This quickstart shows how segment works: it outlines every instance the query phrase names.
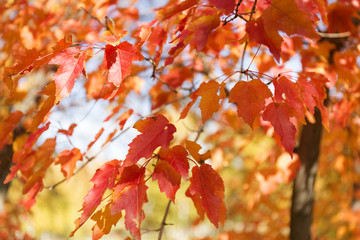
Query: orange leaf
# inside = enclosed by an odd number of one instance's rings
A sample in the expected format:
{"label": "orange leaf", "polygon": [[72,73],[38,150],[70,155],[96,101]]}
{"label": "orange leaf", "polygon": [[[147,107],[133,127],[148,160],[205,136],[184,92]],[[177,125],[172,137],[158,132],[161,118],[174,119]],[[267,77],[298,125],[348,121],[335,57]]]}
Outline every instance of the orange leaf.
{"label": "orange leaf", "polygon": [[249,124],[252,128],[256,118],[265,107],[265,99],[271,97],[272,94],[266,85],[258,79],[254,79],[249,82],[240,81],[231,89],[229,97],[229,102],[237,102],[237,108],[238,116],[243,118],[247,124]]}
{"label": "orange leaf", "polygon": [[20,111],[18,111],[11,113],[5,120],[5,121],[0,123],[0,149],[1,149],[7,144],[11,142],[11,132],[14,130],[18,123],[21,119],[23,115],[24,114]]}
{"label": "orange leaf", "polygon": [[91,218],[93,220],[97,223],[93,226],[92,231],[93,231],[92,238],[93,240],[97,240],[101,238],[104,235],[110,233],[111,228],[116,225],[119,220],[122,216],[122,213],[120,212],[116,214],[112,215],[110,210],[111,204],[112,203],[109,203],[103,208],[97,211]]}
{"label": "orange leaf", "polygon": [[[193,167],[192,172],[192,176],[190,179],[191,184],[186,194],[199,201],[201,200],[201,206],[197,202],[197,208],[203,209],[211,222],[217,227],[219,223],[223,224],[225,220],[226,216],[226,211],[225,206],[223,201],[225,188],[223,181],[216,171],[208,164],[204,164],[202,165]],[[200,215],[201,217],[201,210]]]}
{"label": "orange leaf", "polygon": [[61,166],[61,171],[68,181],[69,180],[73,174],[74,170],[75,170],[77,161],[82,160],[82,155],[79,149],[77,148],[75,148],[71,150],[72,151],[66,150],[62,151],[58,156],[55,162],[55,164],[60,164]]}
{"label": "orange leaf", "polygon": [[176,130],[175,126],[169,123],[166,117],[162,115],[159,115],[151,117],[138,121],[134,126],[134,128],[141,132],[129,145],[130,148],[125,160],[125,166],[127,166],[136,163],[139,159],[144,158],[149,158],[153,153],[156,148],[160,146],[166,148],[169,146],[170,142],[173,138],[173,134]]}
{"label": "orange leaf", "polygon": [[228,14],[229,14],[234,10],[235,6],[235,0],[209,0],[217,9],[222,10],[220,9],[225,9],[225,13]]}
{"label": "orange leaf", "polygon": [[167,7],[160,10],[157,14],[156,18],[161,21],[163,21],[170,18],[175,15],[191,7],[196,4],[197,4],[198,0],[185,0],[178,4],[172,4],[171,2],[170,6]]}
{"label": "orange leaf", "polygon": [[201,148],[201,146],[197,143],[193,141],[186,141],[186,147],[189,152],[191,155],[197,162],[202,163],[206,160],[210,158],[211,156],[211,154],[209,150],[205,153],[204,154],[200,154],[199,152]]}

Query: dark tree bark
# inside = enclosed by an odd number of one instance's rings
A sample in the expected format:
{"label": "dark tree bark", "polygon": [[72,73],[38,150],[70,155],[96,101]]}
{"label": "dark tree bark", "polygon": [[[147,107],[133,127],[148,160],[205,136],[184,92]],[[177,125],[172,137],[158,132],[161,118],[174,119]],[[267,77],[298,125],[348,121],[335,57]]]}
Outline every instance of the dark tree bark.
{"label": "dark tree bark", "polygon": [[308,124],[303,126],[299,145],[295,151],[299,155],[302,165],[298,172],[293,185],[293,189],[291,213],[290,234],[290,240],[311,240],[311,230],[313,210],[314,194],[314,187],[316,176],[322,131],[322,124],[320,111],[315,108],[315,124],[306,123]]}
{"label": "dark tree bark", "polygon": [[12,159],[13,153],[12,144],[8,144],[3,147],[3,149],[0,149],[0,213],[3,209],[3,205],[5,201],[7,198],[7,193],[9,186],[10,183],[6,184],[3,183],[6,177],[10,171],[10,168],[12,163]]}

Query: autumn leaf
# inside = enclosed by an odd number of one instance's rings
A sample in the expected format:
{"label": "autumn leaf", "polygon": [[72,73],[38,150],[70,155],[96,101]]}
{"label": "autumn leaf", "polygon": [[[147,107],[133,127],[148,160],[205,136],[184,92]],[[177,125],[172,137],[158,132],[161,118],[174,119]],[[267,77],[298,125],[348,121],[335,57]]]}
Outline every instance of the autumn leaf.
{"label": "autumn leaf", "polygon": [[226,211],[225,206],[223,201],[225,188],[224,187],[224,182],[218,174],[210,165],[206,164],[202,164],[201,166],[194,166],[192,169],[192,176],[190,179],[190,186],[187,191],[187,195],[191,197],[193,200],[196,199],[201,202],[201,206],[199,203],[194,203],[197,207],[203,209],[210,221],[217,227],[219,223],[223,224],[225,220],[226,216]]}
{"label": "autumn leaf", "polygon": [[11,143],[11,133],[23,116],[23,113],[20,111],[16,111],[12,113],[2,122],[0,122],[0,149],[2,149],[6,144]]}
{"label": "autumn leaf", "polygon": [[170,142],[173,138],[173,134],[176,130],[175,126],[169,123],[169,121],[163,115],[159,115],[151,117],[138,121],[133,127],[142,133],[136,137],[129,145],[130,148],[125,160],[125,167],[135,163],[142,158],[149,158],[153,153],[156,148],[160,146],[166,148],[169,146]]}
{"label": "autumn leaf", "polygon": [[104,128],[101,128],[95,136],[94,140],[88,144],[87,150],[89,150],[96,142],[101,136],[105,130]]}
{"label": "autumn leaf", "polygon": [[294,0],[272,0],[270,6],[265,9],[260,17],[254,20],[249,21],[246,25],[246,30],[249,35],[250,41],[254,41],[260,44],[265,44],[278,62],[280,59],[281,45],[282,39],[279,33],[279,31],[285,32],[288,36],[296,35],[300,35],[317,41],[320,37],[315,30],[315,25],[306,17],[304,12],[299,9]]}
{"label": "autumn leaf", "polygon": [[121,83],[131,72],[132,61],[140,61],[144,58],[139,51],[131,44],[125,41],[115,46],[108,44],[105,47],[105,54],[103,63],[103,67],[108,71],[108,81],[118,87]]}
{"label": "autumn leaf", "polygon": [[[300,88],[299,90],[298,84],[291,81],[286,77],[285,76],[281,76],[281,77],[274,80],[273,83],[275,88],[275,92],[274,97],[277,102],[285,101],[290,104],[289,105],[293,107],[297,116],[297,119],[301,121],[304,124],[306,124],[304,117],[305,115],[305,111],[306,111],[300,92]],[[284,95],[285,99],[283,97]]]}
{"label": "autumn leaf", "polygon": [[220,85],[219,83],[213,80],[212,80],[208,82],[203,82],[199,87],[197,91],[193,93],[191,97],[192,101],[188,103],[188,104],[183,110],[181,113],[180,119],[181,119],[185,118],[188,112],[199,96],[200,98],[201,96],[200,106],[199,104],[200,108],[202,117],[203,124],[205,122],[212,117],[213,113],[217,112],[219,110],[220,106],[219,104],[220,96],[217,94],[219,89]]}
{"label": "autumn leaf", "polygon": [[209,0],[218,10],[224,9],[226,14],[230,14],[233,11],[235,7],[235,0]]}
{"label": "autumn leaf", "polygon": [[103,166],[98,169],[91,180],[95,184],[89,191],[85,197],[82,207],[82,211],[81,217],[75,220],[75,229],[69,234],[71,238],[77,230],[81,227],[95,210],[101,202],[104,193],[106,189],[112,189],[114,185],[116,176],[119,170],[119,161],[114,160],[104,164]]}
{"label": "autumn leaf", "polygon": [[175,195],[177,191],[180,187],[181,177],[175,170],[167,161],[160,160],[156,163],[152,177],[153,181],[158,180],[158,184],[161,192],[165,192],[166,196],[174,202],[175,200]]}
{"label": "autumn leaf", "polygon": [[30,210],[31,207],[35,204],[36,200],[35,198],[38,193],[43,190],[44,185],[42,180],[44,176],[44,172],[40,171],[39,170],[36,174],[32,175],[28,181],[26,183],[23,189],[22,193],[27,195],[25,200],[24,201],[24,206],[26,210]]}
{"label": "autumn leaf", "polygon": [[274,128],[275,133],[280,136],[281,142],[285,149],[292,156],[295,144],[295,140],[296,128],[290,120],[290,116],[292,116],[292,108],[286,103],[277,103],[273,102],[266,106],[266,110],[263,113],[263,119],[270,122]]}
{"label": "autumn leaf", "polygon": [[256,118],[265,107],[265,99],[271,97],[272,94],[266,85],[258,79],[254,79],[249,82],[240,81],[231,89],[229,97],[229,102],[234,102],[237,104],[237,108],[238,116],[243,118],[247,124],[252,127]]}
{"label": "autumn leaf", "polygon": [[194,32],[196,51],[200,51],[204,49],[206,45],[208,37],[212,30],[213,30],[219,26],[220,22],[219,16],[215,13],[216,14],[202,16],[197,19],[190,24],[189,29],[190,31]]}
{"label": "autumn leaf", "polygon": [[92,238],[93,240],[97,240],[101,238],[104,235],[110,233],[111,228],[116,225],[119,220],[122,216],[122,213],[120,212],[114,215],[112,215],[110,209],[112,202],[106,205],[106,206],[94,213],[91,219],[95,221],[97,223],[93,226],[92,231],[93,231]]}
{"label": "autumn leaf", "polygon": [[189,163],[187,158],[188,154],[188,153],[185,148],[179,145],[177,145],[171,148],[167,149],[165,149],[161,148],[159,152],[159,158],[167,162],[174,168],[177,173],[181,175],[184,179],[187,179],[189,170]]}
{"label": "autumn leaf", "polygon": [[194,159],[199,163],[203,163],[203,162],[211,157],[211,155],[210,150],[202,154],[199,153],[202,147],[197,143],[196,142],[187,140],[186,143],[186,147],[189,152]]}
{"label": "autumn leaf", "polygon": [[60,164],[61,166],[61,171],[68,181],[69,180],[73,174],[76,167],[76,163],[80,160],[82,160],[82,155],[79,149],[78,148],[74,148],[70,151],[71,150],[65,150],[60,153],[57,158],[55,162],[55,164]]}
{"label": "autumn leaf", "polygon": [[145,184],[144,176],[145,168],[139,167],[136,165],[132,165],[124,168],[119,181],[114,188],[113,197],[113,204],[111,207],[111,215],[115,215],[119,213],[123,210],[125,210],[125,226],[130,232],[135,239],[141,239],[140,228],[141,223],[145,217],[142,207],[145,202],[147,202],[147,198],[146,191],[148,187]]}
{"label": "autumn leaf", "polygon": [[197,4],[198,0],[185,0],[180,3],[176,4],[171,4],[167,7],[163,8],[159,11],[157,13],[156,19],[163,21],[168,19],[179,13],[188,9],[196,4]]}
{"label": "autumn leaf", "polygon": [[77,48],[72,47],[64,50],[60,53],[51,59],[49,63],[50,64],[60,65],[60,67],[54,75],[52,79],[56,85],[56,102],[68,96],[73,88],[75,81],[79,74],[83,71],[84,67],[84,62],[87,55],[87,51],[81,51]]}

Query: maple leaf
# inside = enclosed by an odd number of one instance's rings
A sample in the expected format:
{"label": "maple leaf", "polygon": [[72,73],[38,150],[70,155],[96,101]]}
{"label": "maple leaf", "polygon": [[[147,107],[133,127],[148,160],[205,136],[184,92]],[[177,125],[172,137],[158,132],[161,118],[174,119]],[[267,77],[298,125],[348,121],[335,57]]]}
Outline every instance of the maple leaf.
{"label": "maple leaf", "polygon": [[285,149],[292,156],[295,144],[295,139],[296,129],[294,125],[290,122],[290,118],[292,109],[287,103],[279,103],[273,102],[267,105],[265,110],[262,115],[263,119],[270,122],[274,128],[275,133],[280,136],[281,142]]}
{"label": "maple leaf", "polygon": [[75,170],[77,161],[82,160],[82,155],[79,149],[77,148],[73,148],[71,151],[67,150],[62,151],[58,156],[55,162],[55,164],[60,164],[61,166],[61,171],[68,181],[69,180],[73,174],[74,170]]}
{"label": "maple leaf", "polygon": [[260,44],[265,44],[278,62],[280,61],[281,43],[283,40],[279,34],[279,31],[285,32],[288,36],[299,35],[310,38],[317,41],[320,37],[315,30],[314,24],[306,17],[304,12],[299,9],[294,0],[273,0],[270,6],[266,8],[258,19],[249,21],[246,25],[246,30],[249,35],[250,41],[254,41]]}
{"label": "maple leaf", "polygon": [[[314,114],[314,107],[316,107],[320,110],[322,118],[322,123],[325,128],[329,130],[329,122],[327,110],[326,106],[324,105],[324,101],[327,96],[325,85],[328,81],[327,78],[320,74],[309,72],[301,75],[298,81],[299,83],[302,98],[305,104],[312,114]],[[310,77],[310,81],[306,80]]]}
{"label": "maple leaf", "polygon": [[197,162],[202,163],[206,160],[210,158],[211,156],[210,150],[209,150],[203,154],[200,154],[199,152],[202,147],[197,143],[196,142],[187,140],[186,143],[186,147],[189,152],[191,155]]}
{"label": "maple leaf", "polygon": [[[195,198],[198,202],[194,203],[197,209],[199,208],[203,210],[206,214],[211,222],[217,227],[219,223],[223,224],[225,220],[226,216],[226,211],[225,206],[223,201],[225,188],[223,181],[216,171],[208,164],[202,164],[200,167],[195,165],[192,169],[192,176],[190,179],[190,183],[191,183],[187,192],[187,195],[192,197],[193,202]],[[201,216],[201,210],[199,214]],[[200,200],[201,206],[199,203]]]}
{"label": "maple leaf", "polygon": [[199,0],[185,0],[180,3],[176,4],[171,3],[169,7],[163,8],[159,11],[157,13],[156,19],[163,21],[170,18],[175,15],[185,10],[190,8],[199,2],[197,1]]}
{"label": "maple leaf", "polygon": [[84,62],[87,55],[87,51],[81,51],[77,48],[71,47],[64,50],[60,53],[51,59],[49,63],[50,64],[60,65],[60,67],[54,75],[52,79],[56,85],[56,102],[68,96],[73,88],[75,81],[79,74],[83,71],[84,67]]}
{"label": "maple leaf", "polygon": [[192,101],[188,103],[181,113],[180,119],[181,119],[185,118],[188,112],[192,106],[196,101],[198,97],[201,97],[200,106],[199,104],[200,108],[202,117],[203,124],[205,122],[212,117],[213,113],[218,111],[219,107],[220,107],[219,103],[220,97],[217,93],[219,89],[220,85],[219,83],[214,80],[212,80],[208,82],[203,82],[195,92],[191,95]]}
{"label": "maple leaf", "polygon": [[162,146],[160,147],[166,148],[169,146],[170,142],[173,138],[173,133],[177,130],[173,124],[170,124],[166,117],[162,115],[159,115],[151,117],[138,121],[133,127],[142,133],[136,137],[129,145],[130,148],[125,160],[125,166],[127,166],[136,163],[139,159],[144,158],[149,158],[157,147]]}
{"label": "maple leaf", "polygon": [[11,142],[11,133],[15,128],[23,116],[23,113],[20,111],[16,111],[12,113],[3,121],[5,122],[0,122],[0,149],[1,149],[7,144]]}
{"label": "maple leaf", "polygon": [[13,159],[13,163],[14,165],[10,168],[10,172],[6,177],[4,181],[4,185],[5,184],[11,181],[15,176],[18,170],[22,169],[26,163],[26,161],[27,157],[31,154],[32,148],[35,143],[42,133],[49,129],[50,123],[47,123],[47,124],[40,128],[34,133],[29,136],[21,150],[20,150],[14,154]]}
{"label": "maple leaf", "polygon": [[117,87],[121,84],[122,80],[129,75],[130,75],[131,71],[132,61],[142,61],[143,57],[136,47],[126,41],[114,46],[108,43],[105,47],[105,52],[103,64],[104,68],[108,70],[108,82],[112,83]]}
{"label": "maple leaf", "polygon": [[91,180],[95,184],[89,191],[85,197],[82,207],[82,211],[81,217],[75,220],[75,229],[69,234],[71,238],[77,230],[81,227],[95,210],[101,202],[104,193],[106,189],[112,189],[114,185],[115,179],[119,171],[119,161],[114,160],[109,162],[108,162],[98,169]]}
{"label": "maple leaf", "polygon": [[118,121],[119,121],[120,130],[122,130],[125,124],[129,118],[132,114],[134,110],[133,109],[129,109],[129,110],[123,113],[117,120]]}
{"label": "maple leaf", "polygon": [[[273,82],[275,89],[274,99],[278,102],[285,100],[289,105],[293,107],[297,115],[297,119],[299,119],[304,124],[306,124],[304,117],[305,115],[305,107],[303,103],[298,84],[291,81],[286,77],[285,76],[281,76],[281,77],[273,81]],[[284,94],[285,98],[284,100],[283,96]]]}
{"label": "maple leaf", "polygon": [[179,145],[177,145],[171,148],[167,149],[165,149],[161,148],[159,152],[159,158],[169,163],[175,170],[178,173],[185,179],[187,179],[189,170],[189,163],[187,158],[188,154],[188,153],[185,148]]}
{"label": "maple leaf", "polygon": [[166,196],[174,202],[175,200],[175,195],[177,191],[180,187],[181,177],[169,163],[165,161],[161,160],[160,160],[156,163],[152,177],[153,181],[158,180],[158,184],[161,192],[165,192]]}
{"label": "maple leaf", "polygon": [[209,0],[216,8],[222,10],[220,9],[225,9],[225,13],[228,14],[229,14],[234,10],[235,6],[235,0]]}
{"label": "maple leaf", "polygon": [[146,191],[148,187],[145,184],[144,176],[145,168],[134,165],[130,165],[132,166],[125,167],[121,173],[120,180],[114,188],[113,197],[113,204],[111,207],[111,215],[117,214],[123,210],[125,210],[125,226],[130,232],[135,239],[141,239],[140,228],[141,223],[145,216],[144,212],[142,208],[143,204],[147,202],[147,198]]}
{"label": "maple leaf", "polygon": [[36,129],[46,118],[46,116],[50,111],[55,104],[56,102],[56,87],[54,82],[50,82],[40,94],[43,94],[48,96],[48,97],[42,105],[41,108],[32,119],[32,123],[30,129],[28,129],[32,131]]}
{"label": "maple leaf", "polygon": [[265,99],[272,96],[271,92],[265,84],[258,79],[254,79],[249,82],[240,81],[231,89],[229,97],[229,102],[234,102],[237,104],[237,108],[238,116],[243,118],[247,124],[252,127],[256,118],[265,107]]}
{"label": "maple leaf", "polygon": [[194,32],[195,37],[195,41],[196,51],[200,51],[204,49],[207,42],[208,37],[212,30],[218,27],[220,23],[220,21],[219,17],[216,12],[214,15],[208,15],[202,16],[197,19],[190,24],[189,29],[190,31]]}
{"label": "maple leaf", "polygon": [[101,128],[96,135],[94,140],[88,144],[87,150],[89,150],[101,136],[105,130],[104,128]]}
{"label": "maple leaf", "polygon": [[97,240],[101,238],[104,235],[110,233],[111,228],[116,225],[116,224],[122,216],[122,213],[120,212],[114,215],[112,215],[110,209],[112,202],[108,204],[103,208],[94,213],[91,219],[97,222],[96,223],[93,227],[92,230],[93,231],[92,238],[93,240]]}
{"label": "maple leaf", "polygon": [[36,174],[32,175],[28,181],[26,183],[23,189],[22,193],[27,195],[26,199],[24,201],[24,206],[26,210],[30,210],[31,207],[35,204],[36,200],[35,198],[38,193],[43,190],[44,185],[42,180],[44,176],[44,174],[42,171],[38,171]]}

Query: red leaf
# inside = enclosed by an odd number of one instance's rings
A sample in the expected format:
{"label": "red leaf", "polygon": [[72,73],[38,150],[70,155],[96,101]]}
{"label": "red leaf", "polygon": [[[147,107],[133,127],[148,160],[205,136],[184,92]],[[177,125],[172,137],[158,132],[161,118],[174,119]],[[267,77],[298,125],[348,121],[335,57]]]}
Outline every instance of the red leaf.
{"label": "red leaf", "polygon": [[123,169],[119,183],[115,186],[113,194],[113,204],[111,207],[111,214],[113,215],[117,214],[123,210],[125,210],[125,225],[126,229],[130,231],[132,235],[135,239],[141,239],[140,228],[141,223],[145,217],[142,207],[145,202],[147,202],[147,198],[146,191],[148,187],[145,184],[144,176],[145,168],[141,168],[136,165],[132,165]]}
{"label": "red leaf", "polygon": [[68,181],[69,180],[73,174],[74,170],[75,170],[77,161],[82,160],[82,155],[79,149],[77,148],[75,148],[71,150],[72,151],[66,150],[62,151],[58,156],[55,162],[55,164],[60,164],[61,166],[61,171]]}
{"label": "red leaf", "polygon": [[185,179],[187,179],[189,170],[189,163],[187,158],[188,154],[188,153],[185,148],[179,145],[177,145],[172,148],[166,149],[161,148],[159,152],[159,156],[161,160],[167,161],[175,170],[178,173]]}
{"label": "red leaf", "polygon": [[211,31],[218,27],[220,23],[220,21],[219,17],[215,11],[215,15],[207,15],[199,17],[199,18],[192,22],[188,29],[194,32],[196,50],[199,51],[203,50],[205,48],[209,34],[211,33]]}
{"label": "red leaf", "polygon": [[229,14],[234,10],[235,6],[235,0],[208,0],[218,9],[225,9],[225,13],[228,14]]}
{"label": "red leaf", "polygon": [[[226,216],[226,211],[225,206],[223,201],[224,195],[225,190],[223,181],[216,171],[208,164],[204,164],[199,167],[197,166],[193,167],[192,172],[192,176],[190,179],[191,183],[187,193],[193,199],[201,200],[201,207],[198,202],[194,202],[195,206],[204,210],[210,221],[217,227],[219,222],[222,224],[224,223]],[[202,212],[200,211],[200,217]]]}
{"label": "red leaf", "polygon": [[82,206],[82,210],[83,212],[80,218],[75,221],[75,229],[69,234],[71,238],[77,230],[81,227],[94,211],[101,202],[104,193],[106,189],[112,189],[114,185],[115,179],[118,173],[119,169],[119,161],[115,160],[107,163],[98,169],[91,180],[95,184],[89,191],[85,197],[84,202]]}
{"label": "red leaf", "polygon": [[158,115],[156,116],[147,118],[143,120],[138,121],[133,127],[142,133],[136,137],[129,145],[130,148],[125,160],[125,166],[131,165],[135,163],[142,158],[149,158],[153,153],[156,148],[160,146],[166,148],[169,146],[170,142],[173,138],[173,134],[176,130],[175,126],[169,123],[167,119],[162,115]]}
{"label": "red leaf", "polygon": [[158,184],[161,192],[165,192],[166,196],[174,202],[175,200],[175,195],[180,186],[181,178],[181,177],[169,163],[165,161],[161,160],[159,160],[156,165],[153,173],[152,176],[153,181],[158,180]]}
{"label": "red leaf", "polygon": [[257,18],[259,19],[249,21],[246,25],[246,31],[249,35],[249,39],[251,42],[255,42],[259,44],[263,44],[267,46],[272,54],[279,63],[280,60],[281,44],[283,40],[280,35],[276,32],[276,34],[270,35],[265,31],[264,20],[261,18]]}
{"label": "red leaf", "polygon": [[108,71],[108,82],[112,83],[117,87],[121,84],[122,80],[126,77],[131,73],[131,69],[132,61],[142,61],[143,57],[136,47],[127,42],[123,42],[116,46],[108,44],[105,47],[105,53],[103,65]]}
{"label": "red leaf", "polygon": [[67,97],[70,93],[74,85],[75,81],[79,74],[83,71],[84,67],[84,61],[87,55],[87,51],[80,52],[79,48],[75,48],[71,47],[73,48],[68,48],[63,51],[59,54],[51,59],[50,64],[60,65],[60,67],[54,75],[52,79],[56,85],[56,98],[57,96],[56,103],[63,98]]}
{"label": "red leaf", "polygon": [[295,139],[296,129],[294,125],[290,122],[290,118],[292,109],[288,104],[284,103],[275,103],[273,102],[267,105],[266,109],[263,113],[263,119],[270,122],[274,128],[275,133],[280,136],[281,142],[285,149],[292,156],[295,144]]}
{"label": "red leaf", "polygon": [[[281,76],[281,77],[273,81],[273,82],[275,89],[275,100],[278,102],[284,101],[288,103],[289,103],[289,105],[293,107],[297,115],[297,119],[301,121],[302,121],[303,124],[306,124],[304,117],[305,115],[305,111],[306,111],[300,92],[300,88],[299,90],[298,84],[291,81],[287,78],[285,76]],[[282,97],[285,96],[285,98]]]}
{"label": "red leaf", "polygon": [[258,79],[254,79],[249,82],[240,81],[231,89],[229,97],[229,102],[237,102],[237,108],[238,116],[243,118],[247,124],[249,124],[252,128],[256,118],[259,116],[260,112],[264,109],[265,105],[265,99],[271,97],[272,94],[266,85]]}

